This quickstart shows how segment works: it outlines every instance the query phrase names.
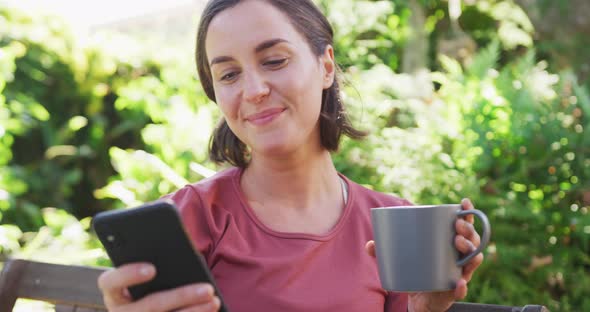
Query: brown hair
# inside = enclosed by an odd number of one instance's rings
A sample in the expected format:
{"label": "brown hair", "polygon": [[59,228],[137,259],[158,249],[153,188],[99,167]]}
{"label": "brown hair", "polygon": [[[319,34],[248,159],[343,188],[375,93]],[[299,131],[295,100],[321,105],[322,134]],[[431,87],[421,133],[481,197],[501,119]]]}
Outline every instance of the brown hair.
{"label": "brown hair", "polygon": [[[327,45],[333,45],[333,30],[327,19],[315,5],[309,0],[264,0],[287,15],[292,25],[306,40],[315,55],[319,56],[323,54]],[[365,137],[367,133],[354,128],[344,111],[339,88],[337,70],[333,84],[327,89],[323,89],[320,117],[320,136],[322,146],[330,151],[336,151],[339,146],[340,139],[343,134],[354,139],[359,139]],[[221,12],[238,4],[241,0],[209,0],[202,14],[198,29],[196,51],[196,63],[201,84],[206,94],[212,101],[216,101],[213,87],[212,78],[205,47],[206,37],[209,25],[214,17]],[[226,162],[239,167],[246,167],[248,163],[247,157],[248,153],[246,145],[231,131],[226,121],[222,118],[212,134],[209,149],[209,158],[218,163]]]}

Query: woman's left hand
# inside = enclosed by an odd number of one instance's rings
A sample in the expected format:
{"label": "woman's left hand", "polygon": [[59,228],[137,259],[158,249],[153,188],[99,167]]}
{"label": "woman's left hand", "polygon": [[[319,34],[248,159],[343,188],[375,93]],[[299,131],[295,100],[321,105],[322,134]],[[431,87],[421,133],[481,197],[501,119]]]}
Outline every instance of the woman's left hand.
{"label": "woman's left hand", "polygon": [[[409,294],[408,312],[424,312],[445,311],[452,305],[454,301],[465,298],[467,294],[467,285],[476,269],[483,261],[483,254],[481,253],[471,259],[462,269],[462,276],[457,283],[456,288],[452,290],[440,292],[431,292],[413,293]],[[467,254],[473,251],[480,243],[480,236],[475,230],[473,225],[474,219],[473,215],[469,215],[464,218],[460,218],[456,221],[455,226],[457,234],[455,237],[455,246],[460,253]],[[371,256],[375,257],[375,244],[373,240],[366,243],[366,250]],[[473,205],[469,199],[463,199],[461,205],[463,210],[467,210],[474,209]]]}

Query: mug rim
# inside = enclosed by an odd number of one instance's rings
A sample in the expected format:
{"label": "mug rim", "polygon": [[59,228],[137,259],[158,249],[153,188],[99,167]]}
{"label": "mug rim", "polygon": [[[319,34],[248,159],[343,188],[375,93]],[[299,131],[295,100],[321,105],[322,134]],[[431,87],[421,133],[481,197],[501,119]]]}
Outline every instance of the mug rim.
{"label": "mug rim", "polygon": [[370,209],[372,210],[383,210],[404,209],[426,209],[439,208],[461,207],[461,204],[435,204],[431,205],[410,205],[392,206],[376,207]]}

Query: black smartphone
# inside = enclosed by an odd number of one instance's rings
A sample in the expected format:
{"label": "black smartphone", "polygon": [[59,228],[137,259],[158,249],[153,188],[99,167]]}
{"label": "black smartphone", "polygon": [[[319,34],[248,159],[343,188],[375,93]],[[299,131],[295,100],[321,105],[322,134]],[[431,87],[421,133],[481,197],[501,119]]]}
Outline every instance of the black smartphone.
{"label": "black smartphone", "polygon": [[186,232],[173,202],[168,200],[160,200],[137,207],[98,213],[93,219],[93,227],[112,262],[116,266],[134,262],[148,262],[154,264],[157,272],[154,279],[146,283],[129,287],[129,292],[135,300],[139,299],[150,293],[173,288],[192,283],[205,282],[212,284],[216,294],[221,299],[221,306],[220,311],[227,312],[227,308],[215,284],[211,273],[202,255],[195,249]]}

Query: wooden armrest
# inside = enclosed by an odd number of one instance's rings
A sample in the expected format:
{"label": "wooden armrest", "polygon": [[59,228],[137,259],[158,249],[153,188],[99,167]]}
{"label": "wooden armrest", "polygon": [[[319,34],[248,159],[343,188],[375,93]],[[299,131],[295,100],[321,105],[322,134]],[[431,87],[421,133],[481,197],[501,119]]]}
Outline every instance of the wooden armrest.
{"label": "wooden armrest", "polygon": [[550,312],[546,307],[539,305],[527,305],[523,307],[506,306],[502,305],[480,304],[476,303],[456,302],[447,312]]}

